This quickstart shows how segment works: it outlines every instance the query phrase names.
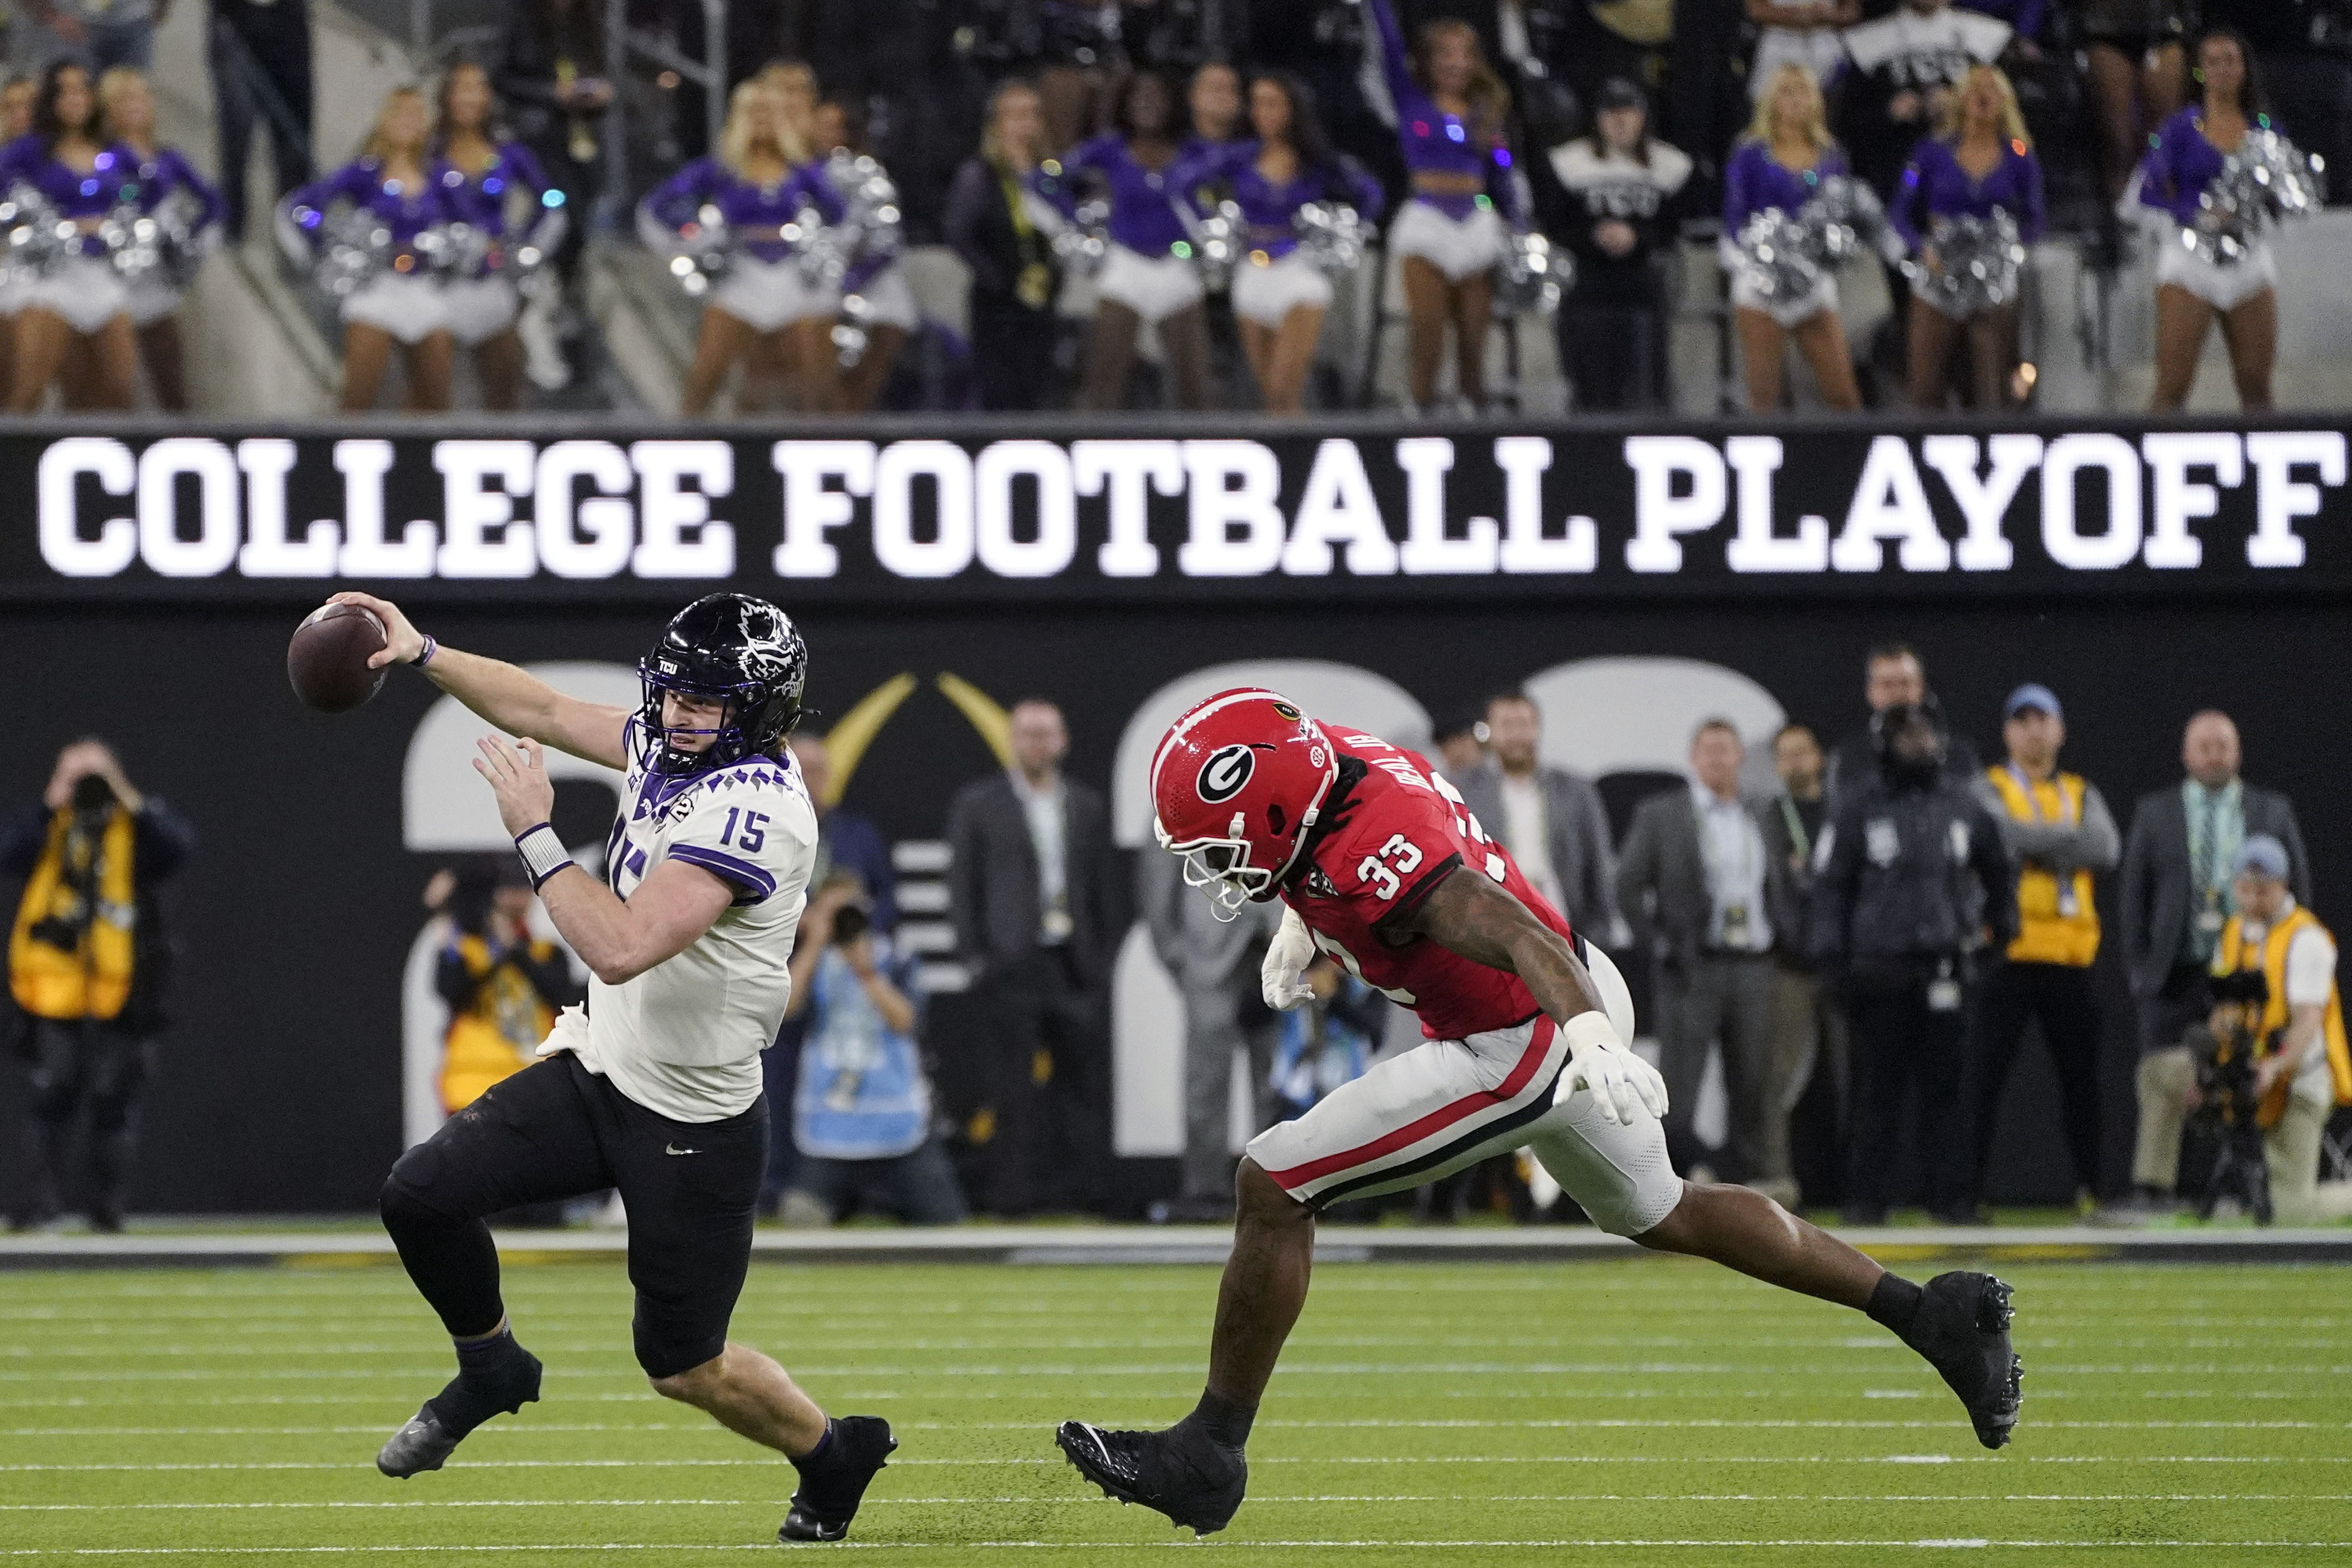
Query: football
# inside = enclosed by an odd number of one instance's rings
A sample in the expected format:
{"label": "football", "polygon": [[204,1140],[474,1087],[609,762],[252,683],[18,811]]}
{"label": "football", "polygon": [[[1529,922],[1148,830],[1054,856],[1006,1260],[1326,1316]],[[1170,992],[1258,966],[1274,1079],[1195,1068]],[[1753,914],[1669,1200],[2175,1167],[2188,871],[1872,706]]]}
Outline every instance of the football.
{"label": "football", "polygon": [[366,660],[386,645],[386,632],[376,614],[354,604],[329,603],[313,612],[299,625],[289,644],[287,657],[288,678],[295,693],[307,706],[322,713],[338,714],[352,710],[371,699],[382,685],[389,667],[370,670]]}

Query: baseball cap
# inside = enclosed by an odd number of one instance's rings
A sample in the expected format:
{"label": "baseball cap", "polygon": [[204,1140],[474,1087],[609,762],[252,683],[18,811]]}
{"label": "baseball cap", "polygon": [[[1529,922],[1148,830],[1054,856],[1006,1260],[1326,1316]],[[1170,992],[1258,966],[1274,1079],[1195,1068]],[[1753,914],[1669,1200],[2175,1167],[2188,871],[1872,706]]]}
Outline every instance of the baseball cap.
{"label": "baseball cap", "polygon": [[2278,838],[2264,833],[2246,837],[2231,863],[2233,875],[2252,873],[2270,881],[2285,881],[2289,873],[2289,862],[2286,849]]}
{"label": "baseball cap", "polygon": [[2003,706],[2004,718],[2012,718],[2027,709],[2037,709],[2057,718],[2063,718],[2063,711],[2056,696],[2047,686],[2037,683],[2026,683],[2014,689],[2007,697]]}

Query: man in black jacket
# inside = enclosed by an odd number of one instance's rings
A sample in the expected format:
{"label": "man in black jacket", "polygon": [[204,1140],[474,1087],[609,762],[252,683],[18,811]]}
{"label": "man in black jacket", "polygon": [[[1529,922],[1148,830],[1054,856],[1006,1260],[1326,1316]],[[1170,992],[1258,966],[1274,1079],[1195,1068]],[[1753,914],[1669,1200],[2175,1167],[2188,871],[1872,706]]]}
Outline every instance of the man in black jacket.
{"label": "man in black jacket", "polygon": [[[1999,829],[1967,785],[1948,776],[1941,720],[1931,706],[1897,704],[1884,710],[1873,723],[1880,766],[1867,781],[1849,781],[1835,800],[1822,844],[1811,912],[1813,948],[1825,977],[1843,993],[1849,1021],[1854,1093],[1853,1158],[1844,1215],[1851,1223],[1881,1224],[1895,1196],[1901,1150],[1920,1148],[1930,1214],[1944,1223],[1970,1223],[1971,1131],[1964,1091],[1966,992],[1971,954],[1984,946],[2005,948],[2018,925],[2014,892]],[[1917,1085],[1916,1134],[1903,1122],[1907,1090]]]}
{"label": "man in black jacket", "polygon": [[950,805],[946,835],[950,851],[950,901],[959,956],[973,972],[975,998],[985,1031],[987,1103],[978,1117],[984,1132],[982,1207],[999,1215],[1095,1207],[1110,1155],[1108,1004],[1110,975],[1121,933],[1107,807],[1099,793],[1061,774],[1068,737],[1060,710],[1048,701],[1030,698],[1016,705],[1010,715],[1013,767],[964,786]]}

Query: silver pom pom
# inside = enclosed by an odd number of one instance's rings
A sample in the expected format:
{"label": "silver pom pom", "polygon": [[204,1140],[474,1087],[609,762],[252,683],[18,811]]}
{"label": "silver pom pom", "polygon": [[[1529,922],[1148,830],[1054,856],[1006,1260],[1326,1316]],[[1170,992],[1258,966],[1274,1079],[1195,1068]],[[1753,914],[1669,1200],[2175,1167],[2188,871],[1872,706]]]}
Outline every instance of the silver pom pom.
{"label": "silver pom pom", "polygon": [[2181,243],[2209,265],[2230,266],[2246,259],[2264,227],[2291,217],[2307,216],[2325,201],[2323,161],[2303,152],[2285,138],[2265,125],[2249,128],[2237,152],[2226,155],[2221,171],[2200,195],[2198,217],[2182,230]]}
{"label": "silver pom pom", "polygon": [[1548,317],[1557,313],[1562,297],[1574,281],[1573,258],[1554,247],[1543,234],[1517,231],[1510,235],[1503,256],[1492,271],[1494,298],[1505,309],[1515,314],[1533,311]]}
{"label": "silver pom pom", "polygon": [[1351,273],[1362,261],[1371,229],[1353,206],[1343,203],[1309,202],[1302,204],[1294,214],[1293,225],[1300,252],[1315,268],[1331,277]]}
{"label": "silver pom pom", "polygon": [[2004,209],[1996,209],[1989,219],[1968,214],[1935,218],[1928,242],[1941,266],[1934,271],[1916,260],[1901,264],[1916,293],[1938,312],[1956,320],[1966,320],[1983,310],[2016,301],[2027,256],[2014,218]]}
{"label": "silver pom pom", "polygon": [[1825,270],[1814,246],[1818,236],[1805,225],[1777,207],[1752,214],[1736,237],[1739,278],[1748,290],[1768,304],[1789,304],[1807,298],[1818,288]]}
{"label": "silver pom pom", "polygon": [[1066,273],[1087,277],[1098,274],[1107,259],[1110,245],[1107,226],[1109,212],[1108,201],[1094,197],[1076,204],[1072,222],[1053,234],[1052,247]]}
{"label": "silver pom pom", "polygon": [[1212,293],[1225,289],[1245,246],[1248,229],[1238,204],[1229,199],[1219,202],[1213,213],[1190,222],[1192,257],[1202,275],[1204,286]]}
{"label": "silver pom pom", "polygon": [[5,274],[10,281],[25,281],[45,276],[78,248],[78,233],[71,224],[60,225],[54,208],[37,188],[22,183],[13,186],[0,204],[0,246],[5,246]]}

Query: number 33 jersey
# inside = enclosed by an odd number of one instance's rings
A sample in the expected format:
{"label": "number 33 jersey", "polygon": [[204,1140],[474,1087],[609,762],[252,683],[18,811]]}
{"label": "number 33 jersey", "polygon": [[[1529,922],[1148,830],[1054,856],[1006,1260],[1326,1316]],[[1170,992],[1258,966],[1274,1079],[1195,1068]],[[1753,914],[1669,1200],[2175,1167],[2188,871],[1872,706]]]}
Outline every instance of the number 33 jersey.
{"label": "number 33 jersey", "polygon": [[1281,896],[1298,913],[1320,949],[1344,968],[1417,1013],[1428,1039],[1456,1040],[1524,1022],[1541,1010],[1518,977],[1475,961],[1401,927],[1445,876],[1457,871],[1493,877],[1546,925],[1573,941],[1568,922],[1534,890],[1498,841],[1489,839],[1454,789],[1418,757],[1366,736],[1333,728],[1328,731],[1340,751],[1342,774],[1303,870],[1288,881]]}
{"label": "number 33 jersey", "polygon": [[584,1032],[570,1016],[549,1043],[579,1051],[583,1062],[641,1104],[673,1120],[701,1123],[740,1114],[756,1102],[761,1088],[761,1052],[775,1039],[790,994],[789,960],[816,856],[817,818],[795,762],[755,756],[695,775],[674,779],[649,770],[641,725],[631,719],[625,742],[629,765],[607,851],[606,883],[625,902],[665,858],[696,865],[729,885],[733,900],[709,929],[676,955],[617,987],[592,978]]}

